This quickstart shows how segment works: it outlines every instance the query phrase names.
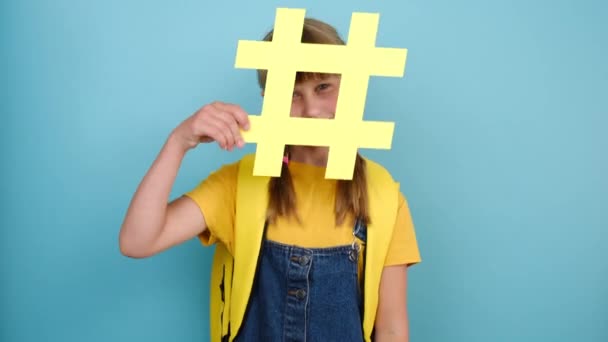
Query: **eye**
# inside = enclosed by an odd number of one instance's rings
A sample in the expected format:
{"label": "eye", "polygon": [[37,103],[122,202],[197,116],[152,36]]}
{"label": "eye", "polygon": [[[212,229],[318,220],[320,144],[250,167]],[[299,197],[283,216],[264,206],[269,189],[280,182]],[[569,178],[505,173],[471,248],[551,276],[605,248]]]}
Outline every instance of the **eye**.
{"label": "eye", "polygon": [[316,87],[317,92],[318,91],[322,91],[327,89],[330,88],[331,84],[327,83],[322,83],[320,84]]}

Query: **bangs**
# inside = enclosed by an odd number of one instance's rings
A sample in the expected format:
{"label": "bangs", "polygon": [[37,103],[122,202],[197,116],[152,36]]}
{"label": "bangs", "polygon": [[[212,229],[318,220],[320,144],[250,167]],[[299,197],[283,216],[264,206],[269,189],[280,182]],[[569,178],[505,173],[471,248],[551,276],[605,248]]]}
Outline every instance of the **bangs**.
{"label": "bangs", "polygon": [[297,83],[312,80],[324,80],[328,78],[333,74],[326,73],[310,72],[297,72],[295,82]]}

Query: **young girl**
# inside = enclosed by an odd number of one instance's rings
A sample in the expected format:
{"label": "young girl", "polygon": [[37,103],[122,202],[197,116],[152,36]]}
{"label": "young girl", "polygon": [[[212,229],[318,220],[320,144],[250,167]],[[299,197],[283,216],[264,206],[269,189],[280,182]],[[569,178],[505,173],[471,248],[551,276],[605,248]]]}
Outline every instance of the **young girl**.
{"label": "young girl", "polygon": [[[215,141],[226,150],[244,146],[240,131],[249,129],[248,115],[238,105],[216,102],[204,106],[174,129],[134,195],[120,232],[120,249],[124,255],[136,258],[148,257],[197,236],[204,245],[216,244],[233,264],[220,262],[214,270],[218,276],[212,276],[212,340],[234,341],[408,341],[408,320],[406,306],[407,267],[420,261],[413,225],[406,201],[398,186],[381,166],[358,155],[352,180],[324,179],[328,147],[287,146],[280,177],[271,178],[258,189],[242,186],[239,176],[251,181],[251,156],[222,167],[191,191],[169,203],[169,194],[185,153],[199,144]],[[297,73],[291,111],[291,117],[330,119],[334,117],[340,84],[340,75]],[[345,44],[334,28],[318,20],[306,19],[301,40],[306,43]],[[243,213],[254,211],[261,207],[263,220],[258,222]],[[257,74],[263,96],[266,72],[260,69]],[[272,41],[272,30],[263,40]]]}

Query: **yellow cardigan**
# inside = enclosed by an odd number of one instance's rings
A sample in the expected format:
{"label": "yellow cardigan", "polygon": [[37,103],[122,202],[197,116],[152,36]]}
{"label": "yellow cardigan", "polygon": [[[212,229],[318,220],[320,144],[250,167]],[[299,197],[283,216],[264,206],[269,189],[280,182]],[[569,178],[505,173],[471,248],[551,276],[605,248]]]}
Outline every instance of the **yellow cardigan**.
{"label": "yellow cardigan", "polygon": [[[221,242],[216,245],[210,280],[210,327],[211,341],[233,341],[242,323],[255,276],[266,216],[269,177],[253,176],[254,155],[247,155],[239,163],[234,241],[234,257]],[[398,186],[389,173],[380,165],[366,158],[366,168],[371,221],[367,228],[367,234],[364,289],[364,313],[363,328],[365,340],[370,341],[377,311],[379,287],[385,259],[391,238],[397,211]]]}

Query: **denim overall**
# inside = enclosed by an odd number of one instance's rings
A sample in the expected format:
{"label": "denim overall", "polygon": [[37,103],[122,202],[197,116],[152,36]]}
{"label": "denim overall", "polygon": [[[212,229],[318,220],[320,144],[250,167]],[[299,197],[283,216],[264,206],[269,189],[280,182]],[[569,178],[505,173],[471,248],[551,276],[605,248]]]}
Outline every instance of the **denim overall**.
{"label": "denim overall", "polygon": [[265,227],[257,273],[243,322],[235,341],[242,342],[256,341],[271,342],[275,341],[300,342],[363,341],[362,321],[363,315],[363,298],[358,279],[358,265],[360,246],[355,237],[365,244],[366,240],[366,226],[358,220],[353,228],[353,244],[326,248],[302,248],[266,240],[266,227]]}

